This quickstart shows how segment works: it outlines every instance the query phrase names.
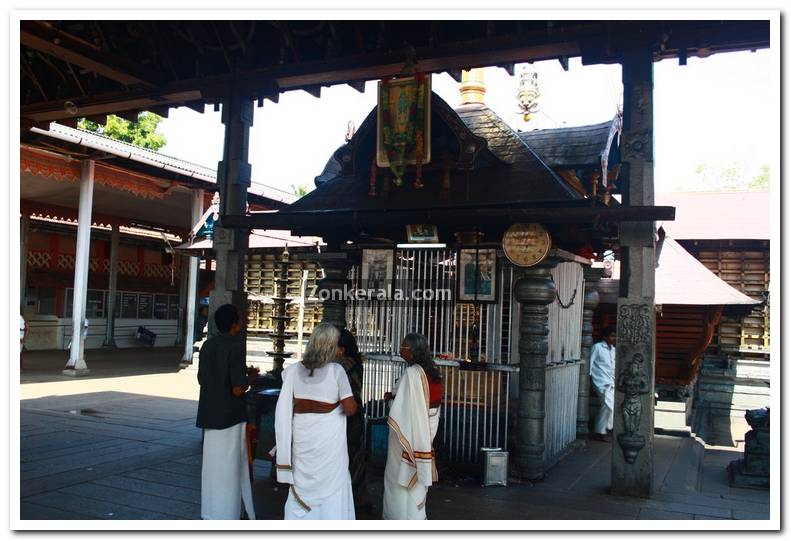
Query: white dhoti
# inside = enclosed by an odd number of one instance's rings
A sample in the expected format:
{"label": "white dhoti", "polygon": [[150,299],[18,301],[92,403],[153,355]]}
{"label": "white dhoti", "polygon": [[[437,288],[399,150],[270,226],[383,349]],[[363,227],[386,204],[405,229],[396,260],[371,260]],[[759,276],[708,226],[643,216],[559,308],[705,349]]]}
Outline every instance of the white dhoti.
{"label": "white dhoti", "polygon": [[599,398],[600,405],[594,421],[593,432],[597,434],[606,434],[607,430],[612,430],[613,426],[614,402],[614,387],[610,385],[603,389],[593,386]]}
{"label": "white dhoti", "polygon": [[346,420],[340,405],[329,413],[319,413],[293,414],[293,372],[288,370],[283,372],[283,385],[276,409],[276,465],[278,482],[291,484],[284,510],[284,519],[289,520],[355,520],[355,513],[346,439]]}
{"label": "white dhoti", "polygon": [[225,429],[204,429],[203,453],[201,483],[201,518],[207,520],[236,520],[240,518],[242,500],[249,519],[255,520],[251,483],[249,472],[246,439],[246,423],[242,422]]}
{"label": "white dhoti", "polygon": [[412,364],[404,373],[399,384],[388,418],[389,431],[387,460],[384,479],[383,519],[396,520],[426,520],[425,505],[429,486],[438,479],[432,442],[438,428],[439,416],[438,408],[430,409],[428,383],[422,368]]}

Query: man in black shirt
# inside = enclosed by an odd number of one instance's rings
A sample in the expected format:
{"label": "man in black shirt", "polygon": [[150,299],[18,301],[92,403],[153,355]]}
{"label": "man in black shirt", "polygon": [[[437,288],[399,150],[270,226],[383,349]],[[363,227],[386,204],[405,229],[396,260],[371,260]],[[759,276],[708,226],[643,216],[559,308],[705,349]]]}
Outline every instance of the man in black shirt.
{"label": "man in black shirt", "polygon": [[241,319],[235,306],[227,304],[218,308],[214,315],[218,334],[207,339],[200,350],[198,377],[200,391],[196,426],[204,429],[201,496],[201,518],[206,519],[239,519],[242,499],[249,518],[254,519],[254,513],[247,454],[245,393],[258,371],[246,369]]}

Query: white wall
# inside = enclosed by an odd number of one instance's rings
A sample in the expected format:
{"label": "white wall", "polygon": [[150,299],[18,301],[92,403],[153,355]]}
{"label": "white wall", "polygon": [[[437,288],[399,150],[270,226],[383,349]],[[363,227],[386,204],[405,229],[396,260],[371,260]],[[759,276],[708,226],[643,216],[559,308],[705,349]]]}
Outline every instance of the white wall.
{"label": "white wall", "polygon": [[[40,316],[28,319],[29,331],[25,346],[27,350],[67,349],[69,343],[71,339],[72,325],[71,318],[58,318],[54,316]],[[142,326],[156,334],[155,347],[167,347],[175,345],[177,330],[177,320],[149,319],[124,319],[116,318],[114,337],[118,348],[141,347],[145,346],[133,338],[138,326]],[[89,326],[85,349],[94,349],[102,347],[106,331],[106,319],[102,318],[89,319]]]}

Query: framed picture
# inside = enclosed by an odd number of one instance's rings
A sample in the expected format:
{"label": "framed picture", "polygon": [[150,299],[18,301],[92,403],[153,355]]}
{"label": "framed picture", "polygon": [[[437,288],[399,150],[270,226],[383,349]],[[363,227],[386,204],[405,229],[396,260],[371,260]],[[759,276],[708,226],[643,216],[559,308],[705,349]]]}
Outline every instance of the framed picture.
{"label": "framed picture", "polygon": [[408,243],[438,243],[439,241],[437,226],[429,224],[410,224],[406,226]]}
{"label": "framed picture", "polygon": [[468,249],[460,249],[458,253],[457,268],[458,302],[496,303],[498,290],[497,269],[497,248],[470,248]]}
{"label": "framed picture", "polygon": [[390,294],[394,273],[394,251],[391,249],[364,249],[362,256],[360,287],[364,290],[372,290],[375,292],[384,291]]}
{"label": "framed picture", "polygon": [[[416,164],[419,155],[423,164],[431,162],[431,77],[429,73],[418,77],[407,77],[378,82],[376,159],[378,167],[388,167],[392,165]],[[417,146],[420,142],[423,147],[419,154]]]}

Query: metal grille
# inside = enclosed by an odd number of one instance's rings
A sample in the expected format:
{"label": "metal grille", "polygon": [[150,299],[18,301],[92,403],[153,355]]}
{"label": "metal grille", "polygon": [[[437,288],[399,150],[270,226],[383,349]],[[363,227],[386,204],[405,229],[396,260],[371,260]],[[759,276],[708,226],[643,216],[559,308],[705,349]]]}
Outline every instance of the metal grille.
{"label": "metal grille", "polygon": [[[436,360],[443,377],[443,396],[438,433],[434,443],[438,454],[447,460],[455,462],[476,463],[480,461],[479,451],[481,447],[494,447],[507,448],[509,420],[510,383],[519,371],[518,367],[491,364],[477,365],[475,370],[467,369],[468,365],[455,361]],[[389,406],[383,399],[384,392],[393,391],[407,364],[398,356],[370,354],[366,356],[364,363],[363,398],[367,418],[372,421],[387,418]]]}
{"label": "metal grille", "polygon": [[[510,358],[511,342],[510,326],[514,316],[511,295],[514,272],[503,256],[498,258],[498,270],[499,290],[497,303],[491,304],[456,303],[456,256],[452,250],[413,249],[396,251],[393,290],[402,292],[401,299],[370,299],[350,301],[347,308],[347,326],[356,334],[360,351],[372,353],[393,353],[398,351],[401,340],[409,332],[419,332],[427,337],[432,352],[440,358],[470,360],[476,362],[507,363]],[[360,267],[355,265],[348,274],[354,288],[361,288]],[[413,294],[427,289],[446,293],[445,298],[436,293],[432,299],[414,299]]]}
{"label": "metal grille", "polygon": [[544,454],[545,464],[550,465],[560,458],[564,451],[576,440],[576,427],[580,361],[573,361],[547,366],[545,381],[545,443]]}

